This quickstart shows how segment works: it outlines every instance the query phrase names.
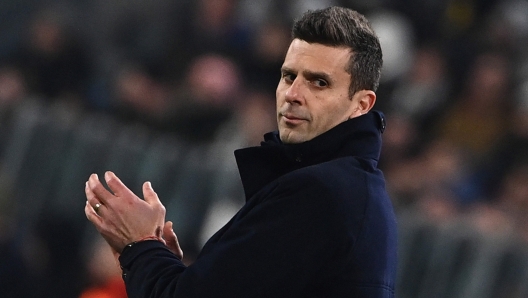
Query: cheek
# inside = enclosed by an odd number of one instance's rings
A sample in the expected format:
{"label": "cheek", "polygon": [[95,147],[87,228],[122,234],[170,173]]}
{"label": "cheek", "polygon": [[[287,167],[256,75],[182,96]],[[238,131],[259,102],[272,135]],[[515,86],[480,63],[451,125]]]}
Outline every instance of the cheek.
{"label": "cheek", "polygon": [[338,105],[334,104],[334,105],[323,106],[319,107],[318,120],[319,124],[322,128],[327,129],[331,128],[344,121],[348,119],[348,111],[350,107],[349,105],[343,104]]}
{"label": "cheek", "polygon": [[285,91],[283,89],[285,88],[281,88],[281,85],[280,82],[276,90],[276,104],[277,110],[283,104],[285,100],[284,101],[285,96],[284,95]]}

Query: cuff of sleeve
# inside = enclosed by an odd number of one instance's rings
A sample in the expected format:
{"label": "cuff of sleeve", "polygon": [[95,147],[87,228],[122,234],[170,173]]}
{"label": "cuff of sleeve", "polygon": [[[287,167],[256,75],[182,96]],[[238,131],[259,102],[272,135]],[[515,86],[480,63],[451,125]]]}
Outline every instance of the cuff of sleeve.
{"label": "cuff of sleeve", "polygon": [[120,265],[122,269],[129,269],[132,264],[138,257],[147,252],[154,250],[163,250],[168,252],[172,254],[172,253],[164,244],[159,241],[155,240],[148,240],[144,241],[138,242],[130,246],[125,250],[122,253],[119,258]]}

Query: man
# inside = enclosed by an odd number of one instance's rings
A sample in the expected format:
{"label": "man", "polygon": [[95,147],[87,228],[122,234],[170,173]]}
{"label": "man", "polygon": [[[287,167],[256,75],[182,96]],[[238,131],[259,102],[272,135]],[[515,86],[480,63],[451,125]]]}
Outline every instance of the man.
{"label": "man", "polygon": [[164,224],[165,209],[148,183],[143,184],[144,201],[135,196],[113,173],[107,171],[105,178],[113,194],[105,189],[94,173],[86,185],[87,204],[85,210],[86,214],[115,251],[121,254],[119,258],[129,297],[393,297],[396,266],[396,223],[382,174],[376,167],[381,145],[381,133],[385,126],[382,114],[370,111],[375,102],[382,60],[379,41],[363,16],[350,9],[333,7],[306,13],[294,25],[292,32],[293,38],[281,70],[281,78],[276,91],[278,132],[266,134],[262,146],[236,150],[235,154],[247,201],[241,210],[207,242],[193,264],[187,267],[181,261],[182,254],[170,222]]}

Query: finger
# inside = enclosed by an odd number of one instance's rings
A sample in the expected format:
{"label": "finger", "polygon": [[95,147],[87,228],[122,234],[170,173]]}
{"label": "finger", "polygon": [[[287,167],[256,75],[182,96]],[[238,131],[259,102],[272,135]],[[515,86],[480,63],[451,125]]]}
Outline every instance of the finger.
{"label": "finger", "polygon": [[145,201],[151,205],[156,204],[162,204],[156,192],[154,191],[150,182],[145,182],[143,185],[143,194]]}
{"label": "finger", "polygon": [[105,180],[107,184],[112,191],[117,196],[121,197],[125,197],[129,195],[131,195],[135,196],[135,194],[111,171],[107,171],[105,174]]}
{"label": "finger", "polygon": [[159,226],[160,228],[159,235],[160,237],[163,232],[161,228],[162,227],[163,227],[165,223],[165,213],[166,213],[164,205],[161,202],[156,192],[154,191],[150,182],[145,182],[143,185],[143,193],[144,201],[156,210],[160,211],[163,215],[163,216],[159,218]]}
{"label": "finger", "polygon": [[88,219],[90,221],[95,225],[98,230],[100,230],[103,224],[103,221],[101,217],[97,215],[97,214],[93,208],[89,203],[88,200],[85,206],[85,212],[86,216]]}
{"label": "finger", "polygon": [[100,181],[97,174],[91,174],[89,178],[88,183],[88,187],[95,197],[103,204],[105,204],[115,196],[107,190]]}
{"label": "finger", "polygon": [[173,222],[169,221],[165,223],[163,230],[163,236],[166,242],[167,247],[177,256],[180,260],[183,259],[183,252],[179,244],[179,242],[177,236],[173,230]]}
{"label": "finger", "polygon": [[88,204],[92,207],[96,214],[100,216],[101,214],[101,210],[102,208],[106,208],[96,196],[90,188],[88,184],[86,181],[85,192]]}
{"label": "finger", "polygon": [[177,237],[173,231],[173,224],[171,221],[167,221],[164,225],[163,230],[163,238],[167,241],[165,242],[170,242],[172,243],[177,242],[173,239]]}

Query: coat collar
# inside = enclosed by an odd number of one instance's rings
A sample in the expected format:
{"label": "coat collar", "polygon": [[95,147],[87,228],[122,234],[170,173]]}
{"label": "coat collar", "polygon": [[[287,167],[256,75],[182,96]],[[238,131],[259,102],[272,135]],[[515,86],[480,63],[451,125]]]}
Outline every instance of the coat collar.
{"label": "coat collar", "polygon": [[300,168],[347,156],[354,156],[369,162],[374,168],[379,158],[381,147],[381,134],[385,128],[385,120],[383,114],[377,111],[373,111],[363,115],[346,121],[309,141],[297,144],[282,144],[277,131],[266,134],[260,146],[236,150],[235,155],[247,200],[268,183],[287,173]]}

